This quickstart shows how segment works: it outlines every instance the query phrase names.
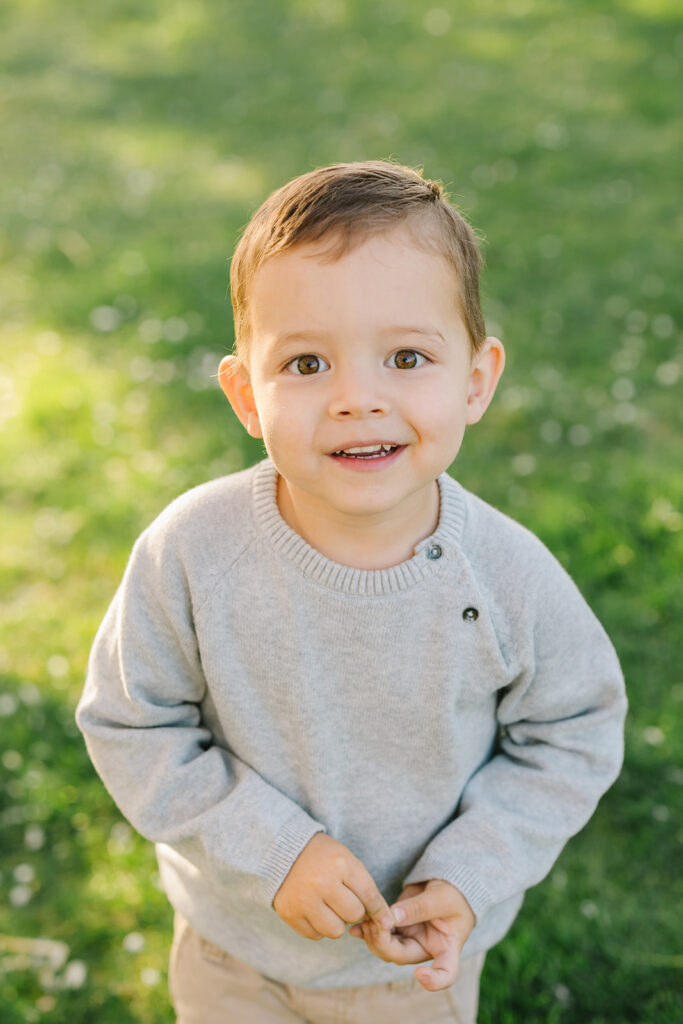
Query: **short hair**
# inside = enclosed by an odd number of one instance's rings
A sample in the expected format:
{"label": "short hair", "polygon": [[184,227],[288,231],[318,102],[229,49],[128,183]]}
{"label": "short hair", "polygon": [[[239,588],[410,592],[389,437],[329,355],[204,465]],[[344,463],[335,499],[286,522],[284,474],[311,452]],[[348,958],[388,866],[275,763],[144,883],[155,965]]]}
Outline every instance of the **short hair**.
{"label": "short hair", "polygon": [[424,178],[421,172],[400,164],[379,160],[335,164],[304,173],[273,192],[252,216],[237,245],[231,262],[230,281],[235,331],[235,352],[239,365],[245,367],[250,330],[249,306],[250,286],[258,269],[268,258],[299,245],[314,243],[329,235],[333,244],[324,253],[325,259],[336,260],[351,248],[371,236],[405,223],[418,245],[444,256],[455,272],[457,305],[469,334],[473,351],[477,350],[487,336],[479,297],[479,273],[483,262],[477,237],[463,216],[448,200],[442,183]]}

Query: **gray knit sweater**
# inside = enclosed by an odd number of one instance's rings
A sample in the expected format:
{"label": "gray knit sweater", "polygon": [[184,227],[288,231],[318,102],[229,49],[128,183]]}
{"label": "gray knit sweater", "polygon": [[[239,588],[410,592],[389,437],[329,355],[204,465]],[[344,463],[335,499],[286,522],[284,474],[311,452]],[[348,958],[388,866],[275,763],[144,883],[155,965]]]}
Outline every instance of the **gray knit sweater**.
{"label": "gray knit sweater", "polygon": [[527,890],[547,874],[567,839],[584,825],[620,770],[626,701],[617,657],[604,631],[563,569],[534,535],[469,493],[447,474],[440,476],[440,518],[435,534],[418,545],[411,559],[390,569],[365,571],[337,565],[313,549],[282,520],[276,504],[277,471],[267,459],[251,469],[202,485],[174,501],[138,539],[122,582],[96,637],[77,718],[96,768],[124,815],[138,831],[157,844],[162,880],[171,902],[204,937],[276,980],[314,988],[376,984],[412,974],[415,969],[375,959],[360,939],[308,941],[283,923],[271,903],[301,849],[317,831],[327,831],[361,859],[390,903],[407,883],[443,878],[462,890],[478,920],[465,948],[465,956],[489,948],[507,932]]}

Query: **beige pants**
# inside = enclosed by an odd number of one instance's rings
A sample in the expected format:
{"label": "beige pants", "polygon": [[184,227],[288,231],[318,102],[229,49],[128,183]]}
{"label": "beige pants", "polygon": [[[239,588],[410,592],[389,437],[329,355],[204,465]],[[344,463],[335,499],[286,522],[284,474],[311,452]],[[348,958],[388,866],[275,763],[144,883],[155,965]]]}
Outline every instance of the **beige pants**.
{"label": "beige pants", "polygon": [[177,1016],[177,1024],[397,1024],[476,1024],[480,974],[483,966],[484,953],[463,961],[456,982],[450,988],[437,992],[426,992],[413,976],[389,983],[351,988],[309,989],[281,983],[262,976],[259,972],[201,938],[180,914],[176,914],[170,969],[170,988]]}

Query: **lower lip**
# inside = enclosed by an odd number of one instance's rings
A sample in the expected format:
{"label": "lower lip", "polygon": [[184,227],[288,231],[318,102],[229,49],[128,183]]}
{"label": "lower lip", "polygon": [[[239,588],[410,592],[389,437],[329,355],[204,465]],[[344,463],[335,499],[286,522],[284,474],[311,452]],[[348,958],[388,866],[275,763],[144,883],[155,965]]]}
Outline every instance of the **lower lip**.
{"label": "lower lip", "polygon": [[398,447],[392,453],[379,457],[360,457],[338,456],[330,455],[329,457],[337,464],[355,472],[375,472],[386,468],[396,462],[407,446],[403,445]]}

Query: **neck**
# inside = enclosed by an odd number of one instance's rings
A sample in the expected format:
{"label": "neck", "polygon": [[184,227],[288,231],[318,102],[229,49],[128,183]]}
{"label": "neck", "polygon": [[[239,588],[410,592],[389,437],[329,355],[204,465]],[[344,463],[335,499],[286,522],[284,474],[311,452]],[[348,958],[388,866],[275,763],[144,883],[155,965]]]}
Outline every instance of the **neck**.
{"label": "neck", "polygon": [[373,570],[390,568],[413,557],[415,546],[434,532],[438,523],[439,503],[439,489],[435,480],[426,492],[417,494],[413,503],[400,509],[363,516],[349,516],[328,507],[318,507],[308,495],[302,496],[279,475],[277,497],[280,513],[287,524],[314,548],[330,560],[356,569]]}

